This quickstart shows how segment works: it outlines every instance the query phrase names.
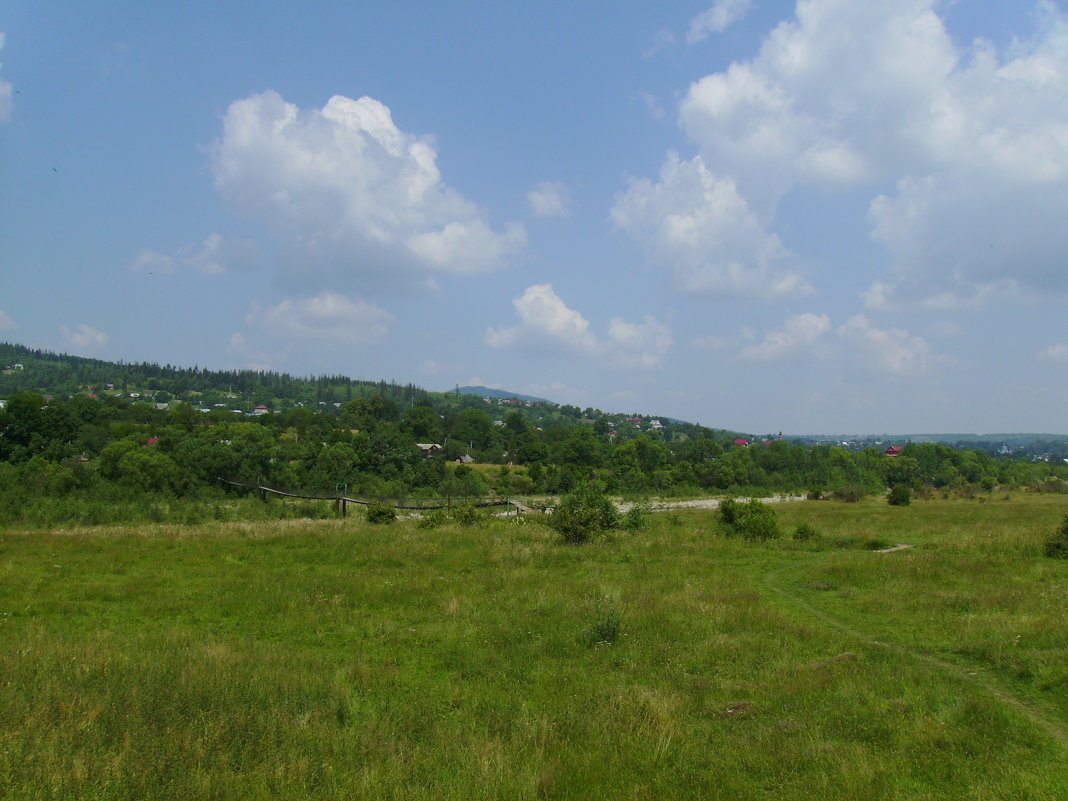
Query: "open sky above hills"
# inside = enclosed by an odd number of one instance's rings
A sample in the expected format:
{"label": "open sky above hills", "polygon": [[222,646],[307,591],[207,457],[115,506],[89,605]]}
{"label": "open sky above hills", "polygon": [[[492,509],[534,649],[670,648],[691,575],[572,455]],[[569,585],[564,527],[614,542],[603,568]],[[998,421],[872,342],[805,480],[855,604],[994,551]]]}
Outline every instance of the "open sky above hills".
{"label": "open sky above hills", "polygon": [[480,383],[578,405],[663,414],[719,427],[754,431],[1063,431],[1068,388],[1068,8],[1051,0],[705,0],[660,4],[639,0],[575,3],[46,3],[10,0],[0,22],[0,339],[102,358],[392,379],[437,389]]}

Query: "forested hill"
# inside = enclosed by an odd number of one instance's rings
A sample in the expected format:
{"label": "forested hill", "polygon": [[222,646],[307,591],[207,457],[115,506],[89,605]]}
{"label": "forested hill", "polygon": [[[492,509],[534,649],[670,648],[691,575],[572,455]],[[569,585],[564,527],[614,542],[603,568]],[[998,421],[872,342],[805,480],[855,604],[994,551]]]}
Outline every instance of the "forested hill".
{"label": "forested hill", "polygon": [[148,363],[114,362],[32,349],[14,343],[0,343],[0,399],[22,392],[34,392],[61,399],[88,394],[101,398],[121,397],[130,403],[168,403],[179,400],[204,411],[224,410],[231,413],[279,412],[304,407],[335,414],[351,400],[378,396],[404,409],[428,405],[440,414],[466,409],[478,409],[499,420],[513,410],[533,426],[596,424],[601,433],[616,432],[617,438],[628,439],[651,430],[666,440],[700,431],[727,439],[746,436],[737,432],[712,429],[663,417],[607,412],[492,390],[483,394],[468,391],[432,392],[411,384],[353,379],[339,374],[301,377],[270,371],[244,370],[215,370]]}
{"label": "forested hill", "polygon": [[534,396],[530,396],[493,388],[482,386],[465,386],[455,388],[455,393],[463,395],[472,395],[484,398],[513,399],[541,404],[549,404],[554,403],[547,399]]}
{"label": "forested hill", "polygon": [[689,497],[710,493],[736,495],[807,492],[816,498],[828,492],[852,499],[898,487],[923,493],[990,494],[997,486],[1068,492],[1068,466],[1053,459],[1038,461],[1004,458],[932,444],[908,444],[889,453],[873,446],[854,451],[835,445],[811,446],[770,437],[754,440],[692,424],[511,398],[497,399],[425,391],[413,386],[356,381],[338,375],[303,378],[262,371],[214,371],[147,364],[117,364],[4,345],[0,358],[0,526],[119,522],[148,514],[159,520],[199,519],[208,505],[225,517],[232,494],[219,480],[264,484],[317,496],[344,490],[365,497],[469,497],[558,494],[595,482],[614,494]]}
{"label": "forested hill", "polygon": [[101,395],[111,392],[149,394],[161,403],[175,398],[195,401],[201,396],[218,396],[219,401],[227,399],[263,403],[273,408],[298,404],[342,402],[375,394],[395,400],[425,405],[433,394],[412,385],[401,385],[393,382],[356,380],[340,375],[301,377],[270,371],[244,370],[210,370],[197,367],[181,367],[144,362],[138,363],[114,362],[37,350],[10,343],[0,343],[0,398],[28,390],[63,397],[89,392]]}

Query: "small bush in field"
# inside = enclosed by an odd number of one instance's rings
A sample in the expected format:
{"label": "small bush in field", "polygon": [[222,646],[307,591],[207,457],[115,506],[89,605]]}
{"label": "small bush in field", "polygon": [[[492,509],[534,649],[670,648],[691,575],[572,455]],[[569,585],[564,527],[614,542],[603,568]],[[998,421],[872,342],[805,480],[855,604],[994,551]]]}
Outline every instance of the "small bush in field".
{"label": "small bush in field", "polygon": [[463,504],[449,508],[448,513],[450,519],[460,525],[467,526],[477,526],[486,522],[486,514],[471,504]]}
{"label": "small bush in field", "polygon": [[793,540],[798,541],[809,541],[819,539],[821,535],[815,527],[807,523],[800,523],[795,529],[792,536]]}
{"label": "small bush in field", "polygon": [[777,516],[770,506],[755,499],[744,502],[727,499],[720,506],[721,520],[728,533],[738,535],[749,541],[775,539],[781,536]]}
{"label": "small bush in field", "polygon": [[445,509],[431,509],[421,513],[417,524],[420,529],[431,529],[446,525],[449,521],[448,511]]}
{"label": "small bush in field", "polygon": [[721,521],[728,526],[733,526],[738,518],[740,503],[734,499],[728,498],[721,502],[719,509]]}
{"label": "small bush in field", "polygon": [[591,482],[577,487],[563,497],[548,521],[550,526],[561,534],[566,542],[574,544],[586,542],[598,533],[618,527],[619,515],[614,505],[598,484]]}
{"label": "small bush in field", "polygon": [[1048,538],[1044,546],[1044,555],[1051,558],[1055,558],[1068,559],[1068,517],[1066,517],[1057,532],[1056,532]]}
{"label": "small bush in field", "polygon": [[619,527],[627,531],[635,532],[643,530],[648,527],[648,507],[642,504],[635,504],[626,512],[620,517]]}
{"label": "small bush in field", "polygon": [[379,502],[371,502],[367,507],[365,514],[368,522],[374,524],[388,524],[392,523],[396,520],[397,516],[396,510],[391,506],[387,504]]}
{"label": "small bush in field", "polygon": [[487,515],[475,506],[468,504],[462,504],[443,509],[434,509],[422,512],[421,516],[417,525],[421,528],[427,529],[440,527],[453,523],[465,526],[480,526],[487,522]]}
{"label": "small bush in field", "polygon": [[866,492],[862,487],[855,485],[847,485],[834,490],[832,495],[835,500],[854,503],[858,502],[866,496]]}
{"label": "small bush in field", "polygon": [[888,504],[896,506],[908,506],[911,502],[911,492],[909,487],[904,484],[896,484],[891,489],[888,496]]}

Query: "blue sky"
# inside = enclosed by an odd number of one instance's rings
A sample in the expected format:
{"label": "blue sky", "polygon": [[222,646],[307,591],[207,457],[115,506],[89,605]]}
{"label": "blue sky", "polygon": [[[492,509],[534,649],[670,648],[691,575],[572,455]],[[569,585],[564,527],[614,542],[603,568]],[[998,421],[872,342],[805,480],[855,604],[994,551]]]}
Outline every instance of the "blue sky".
{"label": "blue sky", "polygon": [[410,381],[434,390],[476,382],[604,410],[650,412],[753,433],[1068,431],[1068,270],[1068,9],[1051,0],[730,0],[557,3],[45,3],[8,0],[0,24],[0,339],[101,358]]}

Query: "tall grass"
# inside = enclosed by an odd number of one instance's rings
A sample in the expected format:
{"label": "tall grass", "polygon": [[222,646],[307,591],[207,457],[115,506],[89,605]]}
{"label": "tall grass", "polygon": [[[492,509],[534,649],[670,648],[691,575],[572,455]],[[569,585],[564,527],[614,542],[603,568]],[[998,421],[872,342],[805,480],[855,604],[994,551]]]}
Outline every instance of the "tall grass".
{"label": "tall grass", "polygon": [[[714,511],[653,515],[650,529],[568,548],[545,525],[495,521],[471,529],[452,522],[430,530],[409,522],[373,527],[360,520],[151,526],[0,534],[0,797],[21,799],[360,798],[1056,799],[1068,785],[1065,748],[1026,710],[969,678],[969,671],[988,671],[996,686],[1063,730],[1068,727],[1068,690],[1057,667],[1068,663],[1064,610],[1068,563],[1040,558],[1041,540],[1065,513],[1068,500],[1041,498],[1004,503],[921,502],[899,509],[882,503],[782,505],[777,510],[787,531],[803,521],[821,532],[817,540],[750,543],[719,535]],[[912,551],[873,555],[861,547],[874,537],[917,545]]]}

